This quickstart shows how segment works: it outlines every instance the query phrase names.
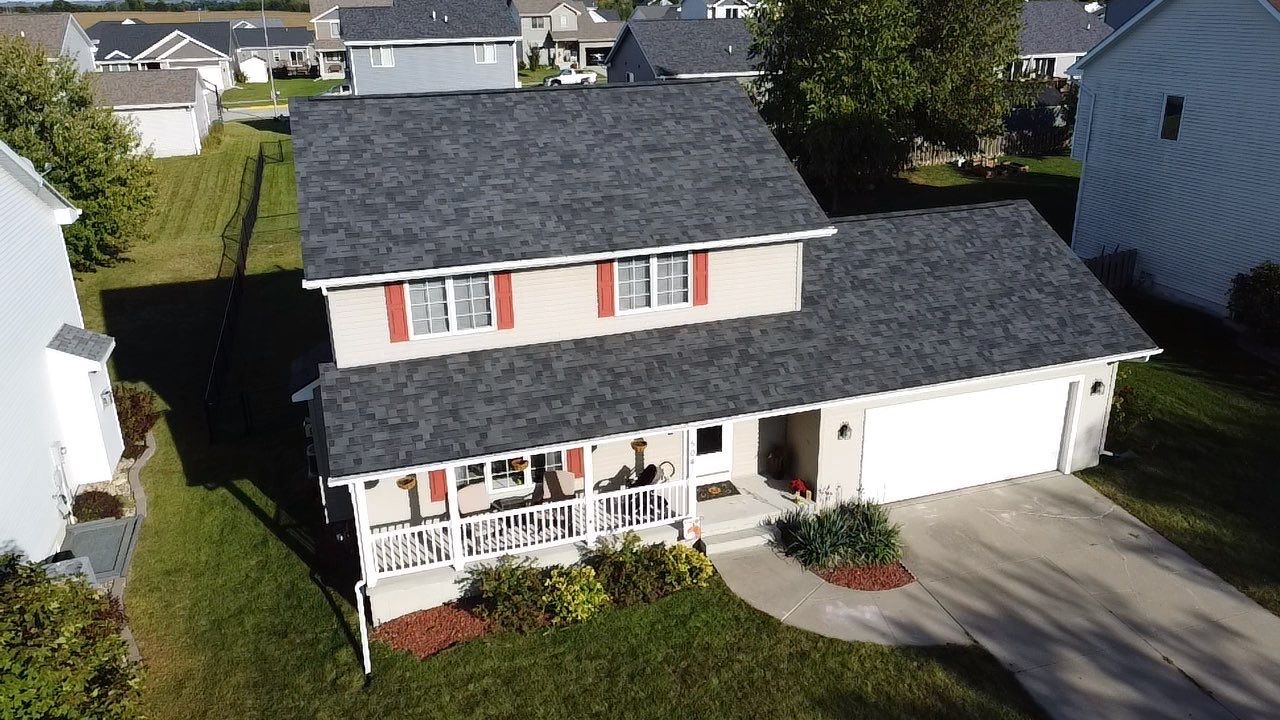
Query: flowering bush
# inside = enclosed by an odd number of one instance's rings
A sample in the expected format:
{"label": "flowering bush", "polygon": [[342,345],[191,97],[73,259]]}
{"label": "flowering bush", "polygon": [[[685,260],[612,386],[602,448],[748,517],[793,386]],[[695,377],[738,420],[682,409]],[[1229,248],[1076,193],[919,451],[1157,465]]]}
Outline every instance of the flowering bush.
{"label": "flowering bush", "polygon": [[803,479],[797,477],[791,481],[789,486],[792,492],[796,493],[802,496],[806,495],[808,488]]}

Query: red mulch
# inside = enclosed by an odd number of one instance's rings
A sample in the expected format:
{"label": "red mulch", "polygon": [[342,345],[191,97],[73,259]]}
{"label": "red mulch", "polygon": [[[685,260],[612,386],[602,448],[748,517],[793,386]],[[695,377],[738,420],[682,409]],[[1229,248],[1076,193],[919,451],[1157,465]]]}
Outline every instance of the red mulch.
{"label": "red mulch", "polygon": [[857,590],[872,591],[889,590],[907,585],[915,581],[914,577],[900,562],[889,565],[869,566],[843,566],[817,573],[821,578],[830,583]]}
{"label": "red mulch", "polygon": [[423,660],[454,645],[487,635],[491,632],[490,624],[453,602],[441,606],[412,613],[382,624],[374,633],[374,638],[385,642],[395,649],[408,652]]}

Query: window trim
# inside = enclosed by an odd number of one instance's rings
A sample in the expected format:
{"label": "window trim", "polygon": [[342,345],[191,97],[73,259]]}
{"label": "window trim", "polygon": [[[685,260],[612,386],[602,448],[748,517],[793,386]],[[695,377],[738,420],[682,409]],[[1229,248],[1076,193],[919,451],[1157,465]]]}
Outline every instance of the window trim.
{"label": "window trim", "polygon": [[[370,46],[370,63],[372,68],[395,68],[395,62],[394,47],[389,45],[384,45],[380,46]],[[390,59],[390,63],[380,64],[374,60],[382,60],[384,51]]]}
{"label": "window trim", "polygon": [[[1179,142],[1181,137],[1181,127],[1184,121],[1187,102],[1187,97],[1184,95],[1178,95],[1163,93],[1157,125],[1157,138],[1162,141],[1171,142]],[[1164,125],[1170,97],[1181,99],[1181,106],[1179,110],[1176,131],[1173,138],[1166,138],[1164,135]]]}
{"label": "window trim", "polygon": [[[500,497],[519,494],[532,489],[535,485],[532,476],[534,469],[531,458],[535,455],[560,454],[559,465],[559,470],[567,469],[569,446],[544,449],[540,452],[527,453],[516,455],[510,455],[499,458],[493,458],[480,462],[463,463],[452,467],[455,487],[459,481],[459,471],[464,469],[469,465],[481,465],[483,469],[483,481],[487,494],[491,497]],[[524,458],[528,463],[522,474],[524,481],[520,484],[502,488],[495,488],[493,484],[493,477],[492,464],[496,462],[507,462],[513,458]]]}
{"label": "window trim", "polygon": [[490,324],[486,326],[461,330],[457,329],[456,299],[454,292],[454,281],[457,276],[449,276],[443,279],[445,283],[448,330],[434,333],[416,333],[414,329],[413,304],[410,285],[428,282],[442,278],[429,278],[403,283],[405,300],[404,304],[409,340],[422,340],[455,336],[476,334],[497,331],[497,312],[494,279],[493,273],[473,273],[465,276],[480,275],[485,276],[488,288]]}
{"label": "window trim", "polygon": [[[498,61],[496,49],[496,43],[478,43],[473,46],[473,54],[476,64],[481,65],[496,64]],[[492,51],[492,60],[484,59],[489,57],[490,51]]]}
{"label": "window trim", "polygon": [[[693,307],[694,283],[693,252],[665,252],[619,258],[613,261],[614,281],[613,286],[615,315],[629,315]],[[657,305],[657,258],[661,255],[684,255],[686,259],[687,275],[688,279],[687,298],[685,302]],[[648,257],[649,263],[649,306],[622,310],[620,290],[621,284],[619,262],[638,259]]]}
{"label": "window trim", "polygon": [[550,16],[533,16],[531,19],[531,29],[548,29],[550,22]]}

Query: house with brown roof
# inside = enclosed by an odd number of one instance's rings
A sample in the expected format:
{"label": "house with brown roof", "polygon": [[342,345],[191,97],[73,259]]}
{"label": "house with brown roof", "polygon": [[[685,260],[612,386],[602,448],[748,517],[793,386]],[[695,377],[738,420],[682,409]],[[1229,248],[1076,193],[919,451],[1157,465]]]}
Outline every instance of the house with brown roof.
{"label": "house with brown roof", "polygon": [[94,42],[70,13],[13,13],[0,15],[0,36],[14,36],[23,38],[44,51],[47,59],[52,60],[61,57],[70,57],[81,72],[91,72],[94,68]]}
{"label": "house with brown roof", "polygon": [[197,69],[182,69],[103,73],[94,77],[95,93],[99,106],[111,108],[115,115],[129,123],[140,136],[142,149],[151,151],[156,158],[199,154],[211,123],[211,107],[216,108],[216,97],[200,76]]}
{"label": "house with brown roof", "polygon": [[564,67],[575,65],[580,68],[590,66],[602,66],[618,35],[626,23],[608,19],[599,12],[576,0],[515,0],[514,4],[519,15],[522,40],[521,59],[527,61],[531,50],[539,52],[539,63]]}

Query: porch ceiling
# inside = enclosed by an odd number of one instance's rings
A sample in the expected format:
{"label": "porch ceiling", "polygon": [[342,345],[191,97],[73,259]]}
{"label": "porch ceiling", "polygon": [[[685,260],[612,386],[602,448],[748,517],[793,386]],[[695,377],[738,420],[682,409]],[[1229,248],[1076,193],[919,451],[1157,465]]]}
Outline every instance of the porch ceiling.
{"label": "porch ceiling", "polygon": [[352,368],[322,367],[319,387],[333,477],[409,467],[762,412],[782,411],[804,405],[1158,349],[1027,202],[1013,202],[837,220],[837,235],[805,244],[803,311]]}

